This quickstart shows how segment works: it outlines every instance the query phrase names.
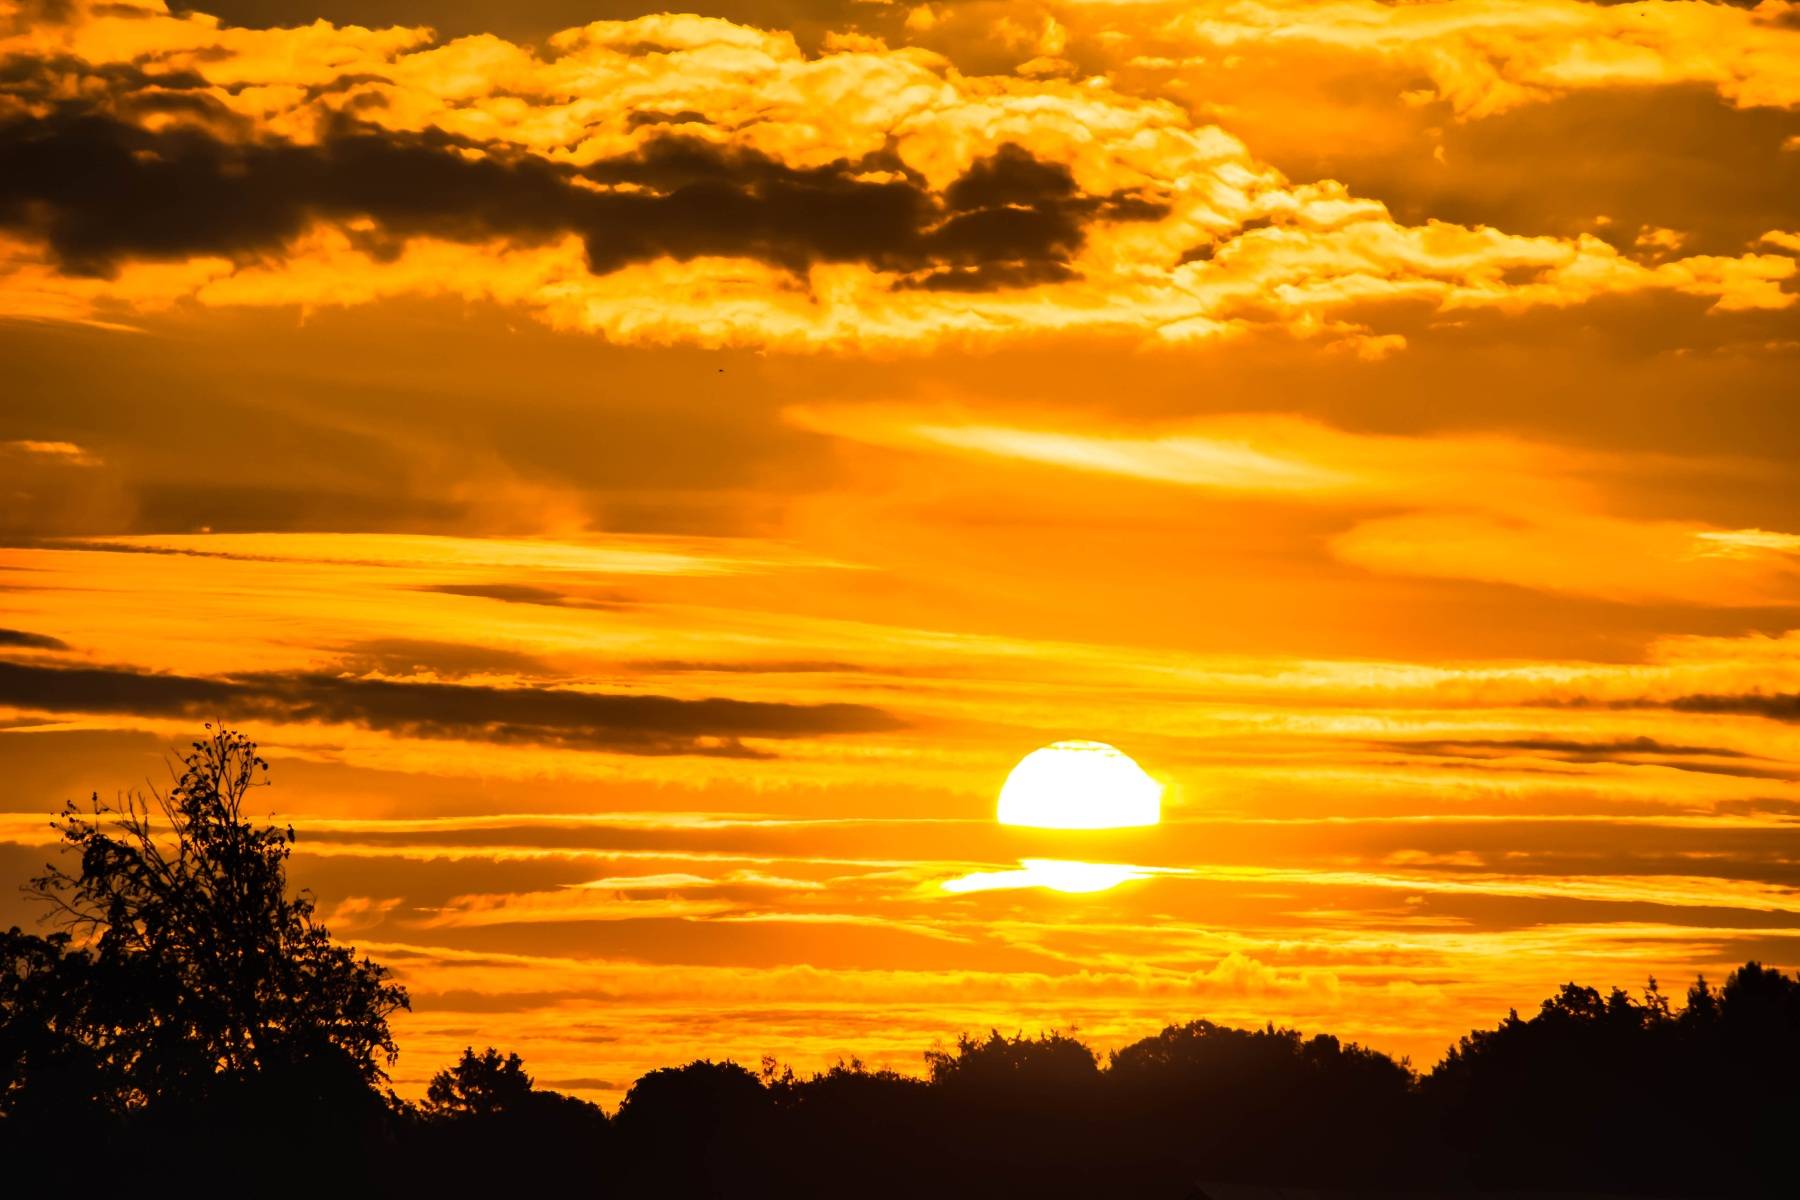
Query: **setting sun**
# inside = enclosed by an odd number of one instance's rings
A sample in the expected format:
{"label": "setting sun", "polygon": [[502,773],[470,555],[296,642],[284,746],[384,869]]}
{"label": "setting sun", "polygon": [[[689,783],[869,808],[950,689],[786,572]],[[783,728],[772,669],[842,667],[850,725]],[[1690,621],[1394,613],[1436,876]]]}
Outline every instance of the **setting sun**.
{"label": "setting sun", "polygon": [[1108,744],[1091,741],[1061,741],[1031,752],[1013,768],[999,794],[998,819],[1002,824],[1065,829],[1107,829],[1153,825],[1159,822],[1162,787],[1129,757]]}

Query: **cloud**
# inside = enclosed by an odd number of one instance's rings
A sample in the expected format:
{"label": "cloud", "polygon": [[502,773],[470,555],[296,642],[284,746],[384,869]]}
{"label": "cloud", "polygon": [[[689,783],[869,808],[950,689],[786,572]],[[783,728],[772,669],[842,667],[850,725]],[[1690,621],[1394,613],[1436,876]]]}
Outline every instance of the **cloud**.
{"label": "cloud", "polygon": [[540,1086],[560,1091],[595,1091],[608,1092],[622,1090],[622,1086],[611,1080],[590,1076],[574,1076],[563,1078],[546,1078],[538,1081]]}
{"label": "cloud", "polygon": [[1379,742],[1386,748],[1424,754],[1463,755],[1520,750],[1572,756],[1579,761],[1606,761],[1639,755],[1744,758],[1745,752],[1725,747],[1670,744],[1645,736],[1607,741],[1594,741],[1549,737],[1432,739]]}
{"label": "cloud", "polygon": [[1143,198],[1083,195],[1066,165],[1039,162],[1020,147],[1004,144],[939,193],[890,154],[803,168],[786,165],[754,150],[675,136],[656,136],[634,154],[573,166],[503,145],[481,145],[432,129],[414,133],[339,120],[314,143],[223,136],[193,125],[146,127],[85,106],[62,105],[0,124],[0,223],[44,241],[66,274],[110,276],[124,260],[220,256],[239,261],[282,253],[318,220],[358,227],[377,262],[410,237],[532,245],[576,235],[595,275],[656,259],[749,258],[801,273],[815,263],[862,263],[897,276],[900,284],[942,290],[965,290],[1067,279],[1091,220],[1150,220],[1167,209]]}
{"label": "cloud", "polygon": [[1695,535],[1703,545],[1699,552],[1704,556],[1743,558],[1769,553],[1780,554],[1800,554],[1800,535],[1759,529],[1708,531]]}
{"label": "cloud", "polygon": [[855,663],[835,660],[753,660],[731,661],[645,660],[631,664],[636,668],[649,672],[755,674],[855,674],[867,672],[869,668]]}
{"label": "cloud", "polygon": [[100,460],[78,444],[66,441],[53,441],[22,439],[0,442],[0,450],[12,454],[29,456],[43,462],[80,467],[100,466]]}
{"label": "cloud", "polygon": [[51,636],[13,629],[0,628],[0,647],[10,647],[59,651],[67,650],[71,647],[62,640]]}
{"label": "cloud", "polygon": [[1719,759],[1739,760],[1763,757],[1730,748],[1671,744],[1642,736],[1610,741],[1584,741],[1554,737],[1427,739],[1378,742],[1373,745],[1407,754],[1477,763],[1522,756],[1546,756],[1557,762],[1652,767],[1745,779],[1800,780],[1797,772],[1778,768],[1692,760]]}
{"label": "cloud", "polygon": [[[1405,436],[1338,429],[1300,415],[1271,413],[1220,415],[1174,422],[1103,422],[1085,414],[973,415],[954,408],[838,404],[791,406],[783,412],[790,423],[809,431],[885,448],[988,460],[1195,490],[1241,494],[1267,503],[1339,511],[1339,526],[1324,543],[1339,562],[1381,575],[1477,581],[1633,604],[1664,602],[1719,608],[1786,605],[1800,598],[1800,536],[1763,529],[1721,530],[1694,519],[1651,515],[1620,481],[1668,466],[1663,459],[1501,435],[1447,432]],[[1693,474],[1737,478],[1747,469],[1741,461],[1689,462]],[[1130,493],[1098,486],[1081,493],[1090,505],[1130,503]],[[1018,489],[1030,511],[1043,511],[1044,501],[1027,478]],[[984,472],[979,482],[991,494],[997,478]]]}
{"label": "cloud", "polygon": [[1696,605],[1733,607],[1792,603],[1800,593],[1800,575],[1786,559],[1711,552],[1708,537],[1719,533],[1691,521],[1633,519],[1596,513],[1506,510],[1502,505],[1497,512],[1420,512],[1365,520],[1333,541],[1333,551],[1346,562],[1384,573],[1487,581],[1630,603],[1667,600]]}
{"label": "cloud", "polygon": [[602,892],[583,888],[566,888],[555,891],[518,894],[484,894],[459,896],[421,922],[421,928],[435,929],[584,921],[630,921],[704,918],[721,915],[733,907],[729,902],[692,899],[669,895],[637,896],[621,891]]}
{"label": "cloud", "polygon": [[646,755],[757,756],[740,738],[775,739],[893,731],[903,723],[879,708],[847,703],[804,705],[716,698],[685,700],[663,696],[596,693],[559,688],[510,688],[308,674],[255,673],[207,679],[105,668],[51,668],[0,662],[0,704],[31,711],[135,714],[140,716],[351,724],[406,737],[552,745]]}
{"label": "cloud", "polygon": [[346,675],[412,676],[425,675],[451,679],[485,675],[516,676],[545,676],[551,673],[548,665],[538,656],[504,648],[415,638],[381,638],[366,640],[339,647],[336,667]]}
{"label": "cloud", "polygon": [[418,590],[448,595],[495,600],[501,603],[608,610],[620,608],[629,602],[622,598],[598,598],[578,595],[542,586],[500,583],[480,584],[445,583],[419,586]]}
{"label": "cloud", "polygon": [[[629,576],[716,576],[758,573],[786,568],[826,568],[841,565],[774,543],[742,539],[611,534],[557,540],[548,538],[495,538],[397,533],[326,533],[290,532],[163,534],[68,539],[61,548],[106,552],[153,554],[250,562],[288,562],[396,568],[454,569]],[[451,593],[544,604],[535,585],[503,585],[502,591],[483,581]]]}
{"label": "cloud", "polygon": [[1409,437],[1345,431],[1303,416],[1277,413],[1227,414],[1145,428],[1057,427],[1041,423],[978,422],[958,412],[875,405],[795,405],[783,412],[788,421],[803,429],[873,445],[1005,459],[1082,472],[1200,489],[1255,493],[1313,502],[1424,500],[1441,496],[1445,488],[1480,476],[1489,491],[1506,492],[1525,485],[1554,490],[1565,500],[1585,491],[1578,482],[1556,479],[1599,464],[1595,455],[1493,435]]}
{"label": "cloud", "polygon": [[1800,693],[1749,693],[1733,695],[1700,694],[1675,697],[1656,706],[1689,713],[1747,715],[1785,722],[1800,722]]}
{"label": "cloud", "polygon": [[173,304],[341,306],[406,295],[450,295],[522,306],[555,327],[591,330],[623,342],[812,347],[986,339],[1080,330],[1176,342],[1228,336],[1267,324],[1383,356],[1403,346],[1402,335],[1368,326],[1370,307],[1403,302],[1438,309],[1566,307],[1610,295],[1662,290],[1704,298],[1719,312],[1788,309],[1796,262],[1786,254],[1691,255],[1642,264],[1593,236],[1520,236],[1480,225],[1408,224],[1334,180],[1297,184],[1179,105],[1088,80],[963,74],[931,52],[843,38],[808,56],[791,36],[689,15],[596,23],[555,36],[546,54],[487,35],[435,45],[421,30],[233,29],[147,7],[133,21],[76,5],[70,23],[0,42],[14,57],[0,118],[0,274],[12,316],[122,323]]}
{"label": "cloud", "polygon": [[1040,888],[1068,894],[1081,894],[1104,891],[1130,881],[1144,878],[1155,872],[1151,869],[1129,865],[1041,859],[1023,859],[1019,868],[991,871],[976,871],[938,882],[938,888],[950,894],[965,894],[989,891]]}
{"label": "cloud", "polygon": [[[1168,19],[1143,21],[1151,33],[1127,43],[1130,56],[1154,58],[1164,70],[1204,69],[1210,56],[1308,49],[1360,60],[1369,67],[1416,72],[1430,84],[1414,96],[1446,102],[1461,119],[1479,118],[1583,90],[1705,84],[1736,107],[1788,107],[1800,100],[1800,27],[1791,4],[1730,5],[1688,0],[1601,4],[1569,0],[1537,0],[1500,4],[1477,0],[1442,0],[1396,5],[1373,0],[1341,0],[1325,5],[1296,0],[1213,0],[1209,2],[1143,6]],[[1077,1],[1055,7],[1081,39],[1117,25],[1106,4]]]}

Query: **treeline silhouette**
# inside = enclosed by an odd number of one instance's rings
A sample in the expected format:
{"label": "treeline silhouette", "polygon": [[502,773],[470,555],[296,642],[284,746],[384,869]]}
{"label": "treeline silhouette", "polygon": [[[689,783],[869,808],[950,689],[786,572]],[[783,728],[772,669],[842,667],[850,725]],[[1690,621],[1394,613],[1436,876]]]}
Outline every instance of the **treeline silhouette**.
{"label": "treeline silhouette", "polygon": [[1502,1190],[1664,1195],[1794,1195],[1800,1187],[1792,1152],[1800,1126],[1800,980],[1748,962],[1717,988],[1699,980],[1677,1007],[1652,984],[1640,997],[1568,984],[1532,1013],[1468,1035],[1428,1072],[1332,1036],[1189,1022],[1100,1057],[1069,1034],[970,1036],[924,1055],[924,1078],[847,1063],[804,1077],[765,1058],[759,1070],[709,1059],[650,1072],[633,1083],[616,1113],[536,1086],[517,1055],[470,1048],[413,1103],[395,1096],[384,1073],[398,1054],[387,1019],[409,1001],[384,968],[331,941],[307,896],[289,894],[284,871],[295,833],[246,820],[244,803],[267,769],[248,738],[208,726],[169,792],[65,811],[57,823],[75,863],[49,867],[28,889],[47,906],[54,932],[0,934],[0,1174],[9,1183],[90,1193],[113,1187],[190,1193],[484,1195],[535,1188],[588,1196],[1161,1196],[1192,1199],[1231,1181],[1381,1194]]}

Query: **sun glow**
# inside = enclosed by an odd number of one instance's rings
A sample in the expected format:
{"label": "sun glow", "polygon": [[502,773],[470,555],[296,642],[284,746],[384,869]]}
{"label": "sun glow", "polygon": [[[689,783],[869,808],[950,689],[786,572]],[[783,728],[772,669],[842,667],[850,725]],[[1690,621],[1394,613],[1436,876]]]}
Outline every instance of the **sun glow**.
{"label": "sun glow", "polygon": [[1067,829],[1102,829],[1154,825],[1159,822],[1162,785],[1148,775],[1133,759],[1108,744],[1091,741],[1062,741],[1040,748],[1025,756],[1012,770],[1000,791],[997,820],[1006,825]]}
{"label": "sun glow", "polygon": [[1019,869],[975,872],[944,882],[941,886],[947,892],[960,893],[1039,887],[1063,893],[1078,894],[1099,892],[1147,875],[1145,870],[1129,865],[1031,858],[1022,860]]}

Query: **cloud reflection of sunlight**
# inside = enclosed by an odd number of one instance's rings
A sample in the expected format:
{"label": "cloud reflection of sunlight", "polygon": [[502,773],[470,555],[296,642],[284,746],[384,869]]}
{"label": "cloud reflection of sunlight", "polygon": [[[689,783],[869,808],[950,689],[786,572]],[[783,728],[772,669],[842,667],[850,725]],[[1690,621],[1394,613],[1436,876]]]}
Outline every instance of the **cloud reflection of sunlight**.
{"label": "cloud reflection of sunlight", "polygon": [[940,885],[945,892],[960,893],[1039,887],[1059,892],[1078,894],[1104,891],[1130,880],[1143,878],[1155,872],[1128,864],[1109,864],[1047,859],[1022,859],[1020,869],[973,872],[944,882]]}

